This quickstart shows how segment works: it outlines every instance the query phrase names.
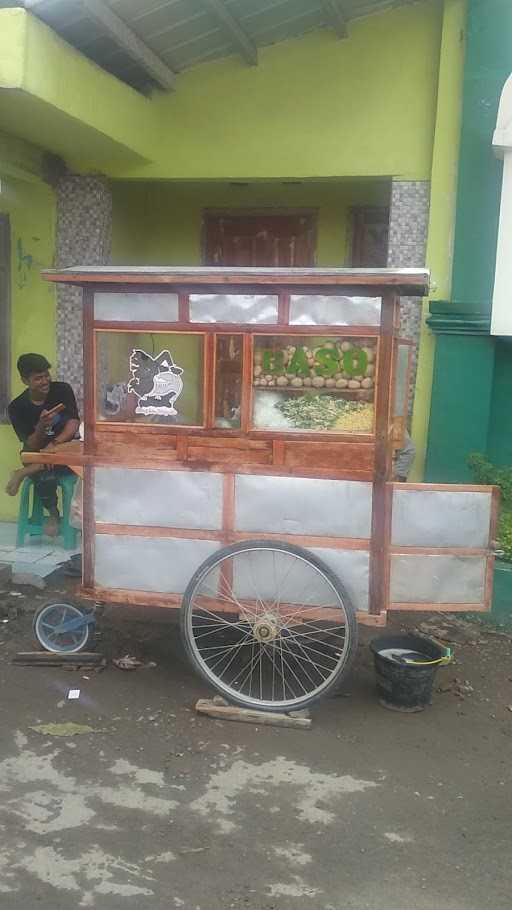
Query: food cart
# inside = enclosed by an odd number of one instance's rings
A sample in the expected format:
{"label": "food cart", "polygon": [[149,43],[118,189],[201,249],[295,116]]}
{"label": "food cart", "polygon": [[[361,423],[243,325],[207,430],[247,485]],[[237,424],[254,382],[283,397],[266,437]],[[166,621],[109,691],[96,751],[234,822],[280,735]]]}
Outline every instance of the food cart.
{"label": "food cart", "polygon": [[[46,279],[82,287],[85,384],[84,441],[65,446],[44,458],[83,472],[83,575],[80,596],[91,601],[164,607],[179,612],[185,650],[199,673],[223,695],[243,706],[271,710],[303,707],[338,687],[349,668],[356,649],[358,623],[382,627],[390,610],[482,611],[490,608],[498,495],[493,487],[392,482],[393,451],[402,444],[410,396],[411,343],[399,337],[399,298],[428,294],[428,272],[408,270],[87,267],[45,272]],[[36,635],[49,650],[78,650],[88,645],[93,614],[76,604],[49,604],[36,616]]]}

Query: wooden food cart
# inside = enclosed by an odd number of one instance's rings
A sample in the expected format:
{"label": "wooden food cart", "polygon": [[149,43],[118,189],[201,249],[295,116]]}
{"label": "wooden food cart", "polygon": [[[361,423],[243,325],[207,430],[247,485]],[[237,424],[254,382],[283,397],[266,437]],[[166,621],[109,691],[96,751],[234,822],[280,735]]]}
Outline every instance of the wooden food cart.
{"label": "wooden food cart", "polygon": [[[392,452],[402,444],[409,399],[411,344],[398,336],[400,296],[421,297],[428,293],[428,272],[411,270],[277,269],[88,267],[45,272],[46,279],[83,287],[85,441],[44,459],[83,467],[83,597],[94,601],[179,608],[185,647],[196,669],[222,694],[244,706],[273,710],[302,707],[338,686],[356,652],[357,622],[380,626],[392,610],[484,611],[490,607],[497,497],[493,487],[392,483]],[[91,616],[77,606],[48,605],[36,616],[36,635],[50,650],[80,650],[89,641]]]}

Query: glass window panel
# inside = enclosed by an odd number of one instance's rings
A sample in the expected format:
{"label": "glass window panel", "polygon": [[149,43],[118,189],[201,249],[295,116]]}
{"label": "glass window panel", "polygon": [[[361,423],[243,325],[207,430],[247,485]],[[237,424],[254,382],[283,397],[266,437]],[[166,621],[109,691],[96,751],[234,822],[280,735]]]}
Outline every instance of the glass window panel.
{"label": "glass window panel", "polygon": [[252,324],[276,324],[278,317],[278,297],[274,295],[211,294],[192,294],[189,299],[190,303],[190,322],[205,323]]}
{"label": "glass window panel", "polygon": [[254,338],[253,367],[253,401],[252,424],[255,429],[294,431],[371,434],[374,427],[374,392],[376,375],[377,339],[346,337],[342,335],[316,336],[259,336]]}
{"label": "glass window panel", "polygon": [[240,428],[241,424],[240,412],[241,408],[242,368],[242,354],[243,340],[241,335],[216,335],[215,382],[215,426],[222,428]]}
{"label": "glass window panel", "polygon": [[199,426],[203,425],[203,407],[204,345],[203,336],[198,334],[147,332],[100,332],[96,333],[97,342],[96,369],[97,399],[97,417],[99,421]]}
{"label": "glass window panel", "polygon": [[290,325],[347,325],[376,326],[380,325],[381,309],[381,298],[351,297],[332,295],[292,295],[290,299]]}
{"label": "glass window panel", "polygon": [[94,298],[94,319],[100,321],[174,322],[178,320],[178,295],[174,293],[124,293],[96,292]]}

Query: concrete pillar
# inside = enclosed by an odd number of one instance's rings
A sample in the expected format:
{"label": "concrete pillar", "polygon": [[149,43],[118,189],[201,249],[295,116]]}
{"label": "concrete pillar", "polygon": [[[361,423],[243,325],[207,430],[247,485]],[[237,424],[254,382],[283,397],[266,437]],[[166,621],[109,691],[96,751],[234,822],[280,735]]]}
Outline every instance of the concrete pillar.
{"label": "concrete pillar", "polygon": [[[429,217],[430,181],[411,181],[392,179],[388,251],[387,265],[391,268],[424,268],[425,260]],[[412,411],[417,364],[418,349],[422,319],[421,300],[414,298],[402,298],[400,308],[400,332],[402,337],[411,339],[415,342],[413,350],[413,365],[409,395],[409,413]]]}
{"label": "concrete pillar", "polygon": [[[57,200],[56,247],[56,267],[61,268],[73,266],[102,265],[109,263],[111,253],[112,201],[110,187],[102,177],[67,175],[58,179],[55,187]],[[81,409],[83,400],[83,370],[81,289],[65,285],[57,285],[57,374],[59,379],[69,382],[74,390]]]}

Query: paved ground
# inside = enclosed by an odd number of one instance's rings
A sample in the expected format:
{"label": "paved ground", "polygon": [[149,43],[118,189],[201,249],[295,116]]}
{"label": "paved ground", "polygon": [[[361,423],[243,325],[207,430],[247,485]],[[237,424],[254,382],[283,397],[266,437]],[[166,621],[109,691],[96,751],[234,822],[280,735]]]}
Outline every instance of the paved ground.
{"label": "paved ground", "polygon": [[[382,709],[375,698],[371,663],[364,643],[348,696],[329,700],[314,712],[314,726],[309,732],[224,723],[194,716],[192,706],[207,690],[182,661],[175,628],[161,621],[136,622],[119,609],[105,614],[101,647],[108,656],[129,652],[157,663],[157,667],[125,673],[111,666],[101,674],[12,666],[12,653],[31,647],[30,612],[0,625],[0,831],[0,907],[4,910],[69,910],[76,907],[133,910],[223,910],[231,908],[254,910],[411,910],[510,910],[512,882],[510,855],[512,705],[512,641],[483,631],[453,633],[465,641],[457,647],[457,666],[439,672],[438,681],[447,691],[436,693],[433,707],[421,715],[399,715]],[[90,724],[98,732],[58,740],[30,730],[36,724],[67,721]],[[41,603],[25,588],[25,598],[4,597],[0,612]],[[82,690],[79,701],[66,700],[70,687]],[[454,677],[473,686],[462,697]]]}

